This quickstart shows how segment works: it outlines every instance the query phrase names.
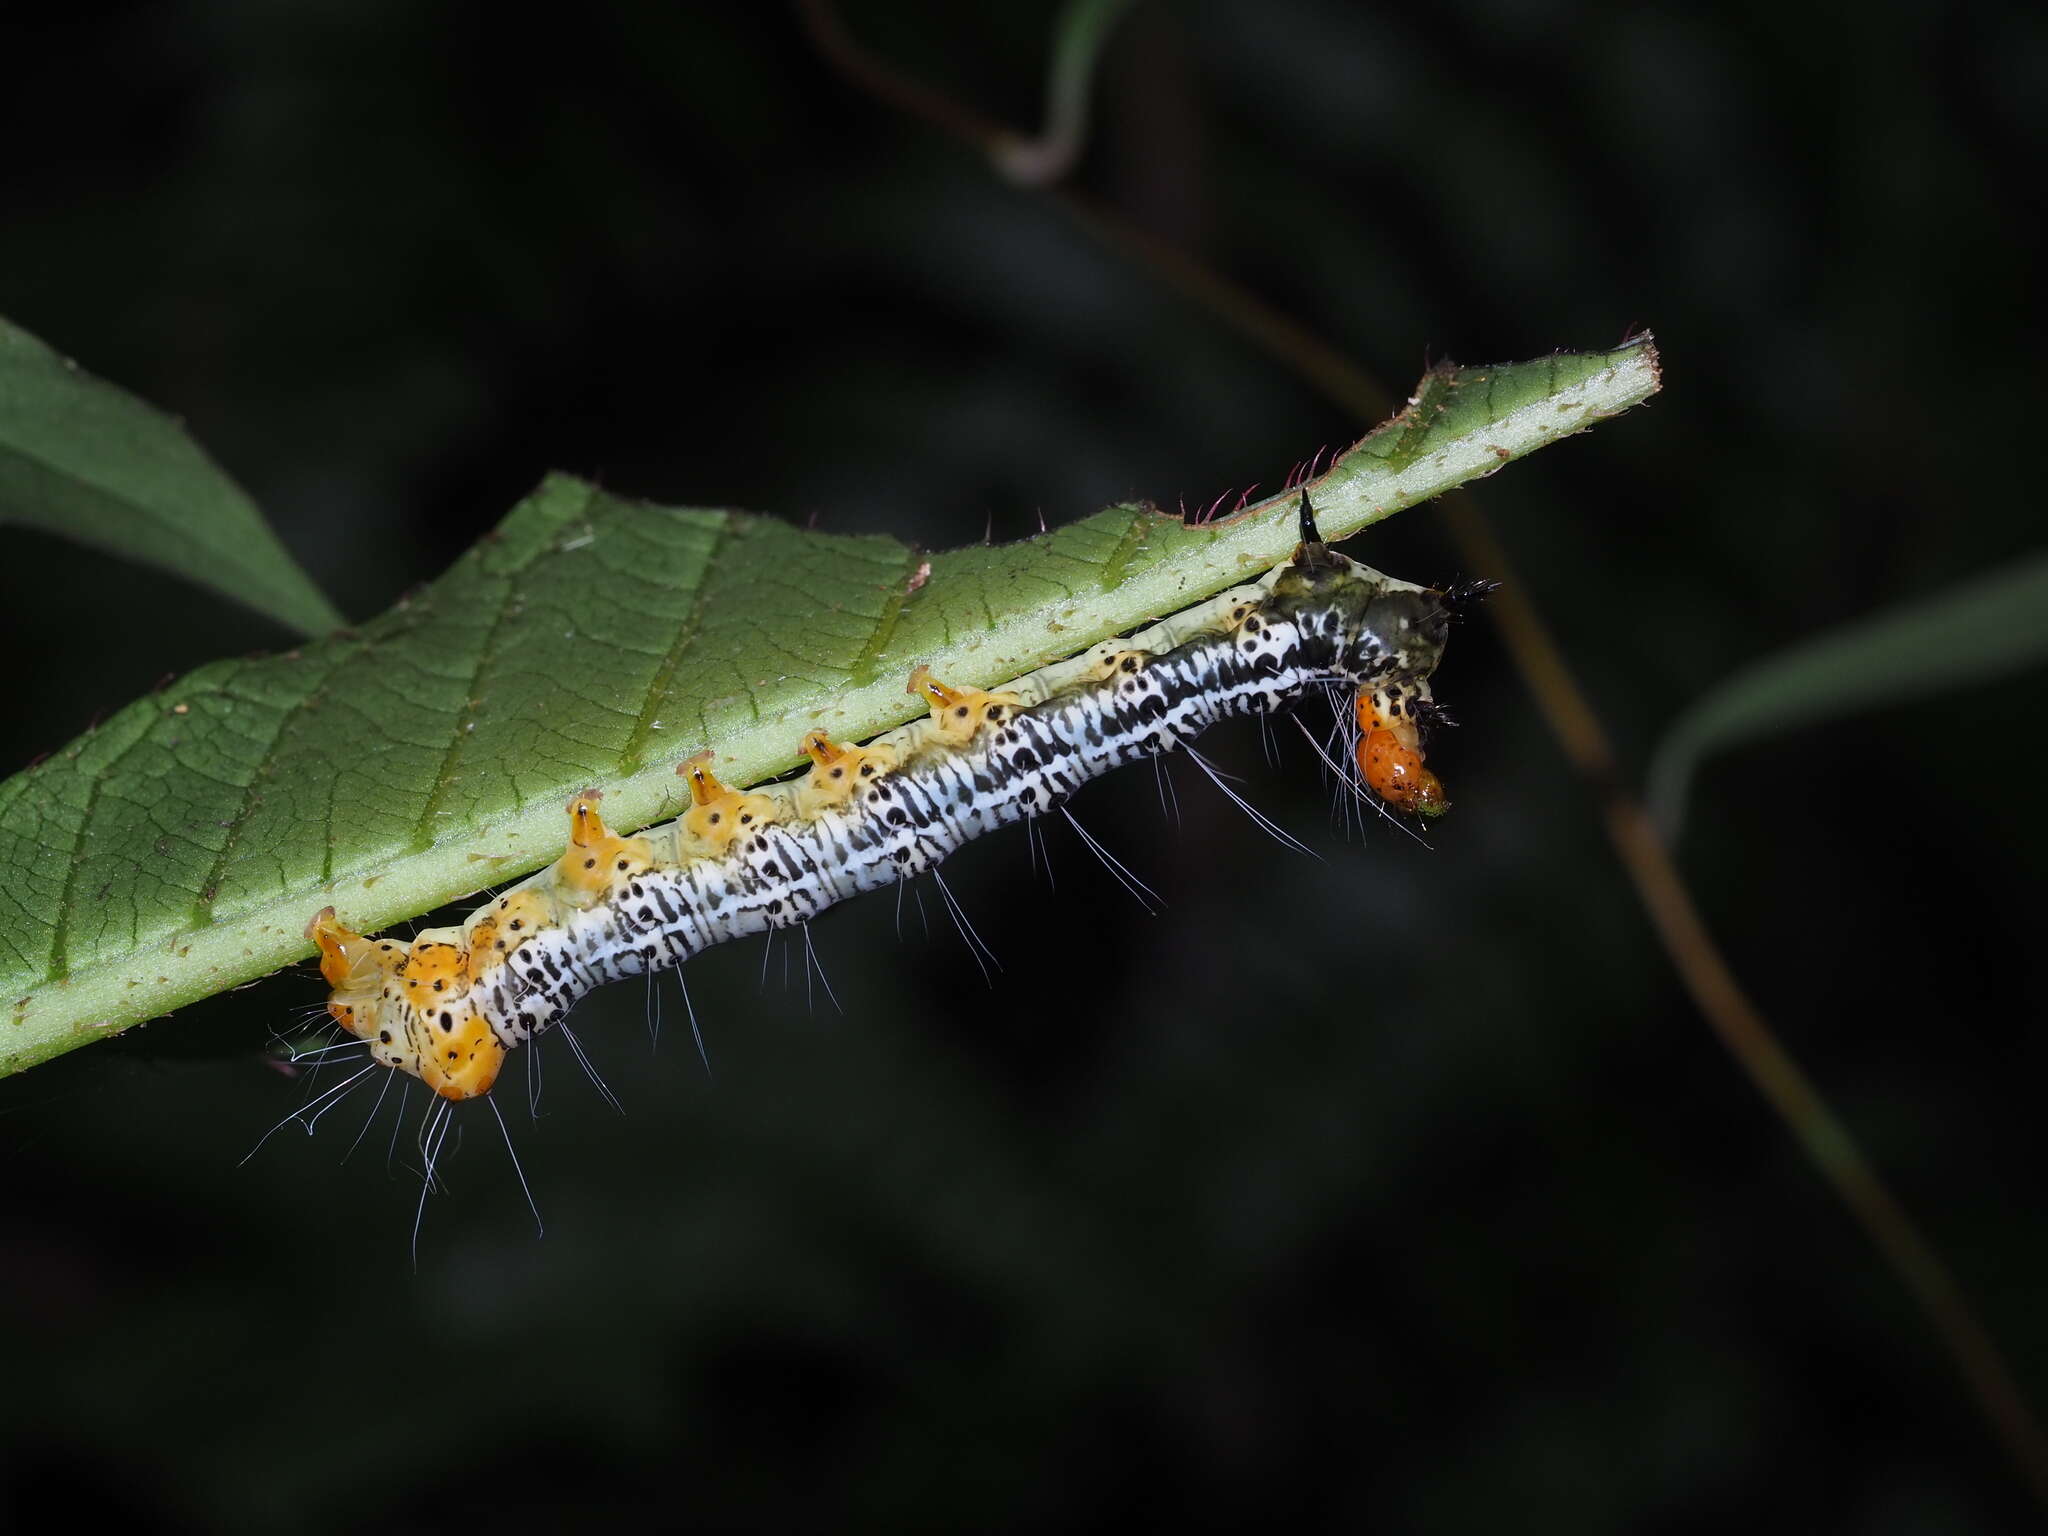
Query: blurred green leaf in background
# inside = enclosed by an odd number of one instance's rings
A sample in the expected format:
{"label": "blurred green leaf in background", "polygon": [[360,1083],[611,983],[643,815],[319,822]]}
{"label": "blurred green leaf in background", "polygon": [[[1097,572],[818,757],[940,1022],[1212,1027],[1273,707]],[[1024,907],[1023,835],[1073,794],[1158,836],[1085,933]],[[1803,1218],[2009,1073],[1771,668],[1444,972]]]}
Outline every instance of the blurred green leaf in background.
{"label": "blurred green leaf in background", "polygon": [[[1967,583],[1843,626],[1762,659],[1709,691],[1674,722],[1655,751],[1649,774],[1650,806],[1666,836],[1675,841],[1682,831],[1693,779],[1705,757],[1863,710],[1886,709],[1893,730],[1953,742],[1951,762],[1924,783],[1898,786],[1921,804],[1947,811],[1967,812],[2002,793],[1972,770],[1969,702],[1957,693],[2015,673],[2048,657],[2048,556],[2037,556]],[[1810,788],[1784,782],[1764,771],[1766,799],[1802,798]]]}
{"label": "blurred green leaf in background", "polygon": [[[188,435],[182,423],[110,383],[95,378],[18,326],[0,316],[0,525],[22,523],[152,564],[245,604],[301,635],[321,635],[341,624],[341,616],[293,560],[248,497]],[[158,622],[167,622],[175,606],[166,604]]]}

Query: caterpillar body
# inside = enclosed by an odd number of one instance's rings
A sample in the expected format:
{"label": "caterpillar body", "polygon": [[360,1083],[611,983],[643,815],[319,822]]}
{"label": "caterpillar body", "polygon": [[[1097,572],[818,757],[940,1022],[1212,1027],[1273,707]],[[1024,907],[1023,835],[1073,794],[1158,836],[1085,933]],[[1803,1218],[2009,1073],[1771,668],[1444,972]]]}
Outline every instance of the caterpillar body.
{"label": "caterpillar body", "polygon": [[1396,809],[1432,816],[1447,804],[1423,759],[1421,732],[1434,713],[1429,684],[1460,595],[1393,580],[1328,549],[1318,540],[1304,496],[1302,546],[1264,579],[992,691],[948,687],[920,666],[909,679],[931,716],[861,745],[840,745],[813,731],[800,746],[812,765],[803,777],[744,793],[720,784],[703,753],[681,764],[693,805],[678,821],[626,838],[605,827],[594,788],[571,799],[569,841],[562,858],[481,907],[459,927],[425,931],[409,943],[355,934],[326,907],[307,926],[330,989],[330,1017],[368,1044],[373,1061],[419,1078],[446,1100],[487,1094],[509,1053],[560,1021],[579,998],[600,984],[678,965],[712,944],[806,921],[839,900],[915,877],[982,832],[1057,810],[1082,784],[1125,763],[1172,751],[1224,718],[1276,710],[1311,691],[1355,690],[1355,765],[1364,783]]}

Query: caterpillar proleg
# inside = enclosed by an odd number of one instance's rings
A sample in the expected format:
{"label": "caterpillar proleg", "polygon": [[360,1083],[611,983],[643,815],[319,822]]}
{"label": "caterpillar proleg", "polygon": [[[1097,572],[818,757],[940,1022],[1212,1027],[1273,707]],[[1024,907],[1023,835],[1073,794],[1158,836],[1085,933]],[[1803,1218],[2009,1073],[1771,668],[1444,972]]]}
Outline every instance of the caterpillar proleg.
{"label": "caterpillar proleg", "polygon": [[680,764],[692,805],[677,821],[627,838],[605,826],[595,787],[570,801],[568,846],[559,860],[479,908],[459,927],[425,931],[409,943],[357,935],[324,908],[306,930],[320,951],[332,1019],[368,1043],[372,1061],[418,1077],[445,1100],[487,1094],[510,1052],[561,1021],[579,998],[602,983],[675,966],[714,943],[805,922],[835,902],[925,873],[971,837],[1059,810],[1080,786],[1122,764],[1175,750],[1221,719],[1274,711],[1311,692],[1350,690],[1359,733],[1353,760],[1364,784],[1394,808],[1429,817],[1447,808],[1439,782],[1424,765],[1423,734],[1435,714],[1429,688],[1459,596],[1386,577],[1323,546],[1303,494],[1303,541],[1291,559],[1259,580],[992,691],[947,686],[920,665],[908,680],[931,714],[863,745],[839,744],[814,731],[799,744],[811,767],[799,778],[745,792],[723,786],[703,752]]}

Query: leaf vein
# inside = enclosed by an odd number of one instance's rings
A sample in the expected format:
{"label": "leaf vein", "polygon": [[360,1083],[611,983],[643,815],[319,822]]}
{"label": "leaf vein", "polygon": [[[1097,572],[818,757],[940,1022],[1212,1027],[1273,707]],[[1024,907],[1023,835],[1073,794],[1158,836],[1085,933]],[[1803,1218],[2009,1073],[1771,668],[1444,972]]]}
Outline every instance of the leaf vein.
{"label": "leaf vein", "polygon": [[645,701],[619,754],[619,775],[629,776],[643,766],[645,748],[656,727],[656,715],[684,655],[701,629],[708,592],[718,563],[731,542],[740,522],[740,515],[727,510],[706,553],[690,607],[648,685]]}
{"label": "leaf vein", "polygon": [[463,699],[452,723],[449,742],[432,780],[433,786],[412,835],[415,847],[425,848],[437,841],[433,824],[447,790],[457,781],[453,770],[462,753],[469,727],[481,707],[480,682],[494,655],[497,641],[518,603],[518,582],[528,569],[552,549],[542,543],[500,576],[504,589],[469,671]]}
{"label": "leaf vein", "polygon": [[277,753],[291,727],[320,698],[327,684],[344,665],[368,651],[372,642],[358,640],[352,650],[335,656],[318,678],[295,703],[281,712],[268,742],[242,789],[242,799],[228,825],[227,835],[199,887],[194,912],[194,926],[203,926],[210,922],[217,900],[219,887],[234,852],[260,798],[259,788],[274,770]]}

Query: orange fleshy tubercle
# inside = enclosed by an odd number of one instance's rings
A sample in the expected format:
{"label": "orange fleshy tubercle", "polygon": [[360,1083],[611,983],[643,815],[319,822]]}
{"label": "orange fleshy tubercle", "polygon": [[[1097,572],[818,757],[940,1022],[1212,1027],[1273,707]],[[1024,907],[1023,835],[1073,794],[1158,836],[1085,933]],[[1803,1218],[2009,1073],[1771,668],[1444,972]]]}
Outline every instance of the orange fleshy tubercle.
{"label": "orange fleshy tubercle", "polygon": [[641,872],[651,866],[651,852],[644,840],[618,837],[607,828],[596,806],[602,792],[592,789],[580,792],[568,804],[571,826],[568,846],[556,866],[558,888],[579,906],[588,906],[605,896],[616,878]]}
{"label": "orange fleshy tubercle", "polygon": [[1424,766],[1425,757],[1411,702],[1406,709],[1399,698],[1385,698],[1361,690],[1355,701],[1355,714],[1361,733],[1356,749],[1356,763],[1365,782],[1388,806],[1431,819],[1446,812],[1451,806],[1436,775]]}
{"label": "orange fleshy tubercle", "polygon": [[305,937],[319,947],[321,972],[330,988],[339,989],[348,983],[354,971],[354,956],[367,950],[368,940],[337,922],[335,907],[329,906],[320,910],[306,927]]}
{"label": "orange fleshy tubercle", "polygon": [[847,754],[846,749],[834,743],[823,730],[813,730],[803,737],[799,750],[812,761],[815,768],[826,768],[844,759]]}
{"label": "orange fleshy tubercle", "polygon": [[707,748],[693,755],[678,766],[677,774],[689,777],[693,806],[702,807],[716,804],[732,792],[715,776],[708,765],[715,755]]}
{"label": "orange fleshy tubercle", "polygon": [[737,792],[724,785],[707,766],[713,755],[708,749],[680,763],[677,771],[690,779],[693,806],[681,819],[686,834],[700,847],[718,855],[726,852],[737,838],[748,836],[779,817],[778,803],[769,796]]}
{"label": "orange fleshy tubercle", "polygon": [[571,846],[588,846],[609,835],[598,809],[603,794],[602,790],[592,788],[579,791],[569,802],[567,809],[571,819]]}
{"label": "orange fleshy tubercle", "polygon": [[934,678],[928,665],[921,663],[912,670],[906,689],[907,693],[924,696],[936,708],[948,707],[963,698],[960,692],[940,682]]}
{"label": "orange fleshy tubercle", "polygon": [[897,765],[895,751],[885,744],[846,747],[835,743],[822,730],[814,730],[804,737],[799,749],[812,760],[812,769],[796,792],[799,810],[805,817],[814,818],[822,811],[847,803],[861,788]]}
{"label": "orange fleshy tubercle", "polygon": [[927,665],[921,664],[912,671],[906,691],[924,697],[931,706],[933,726],[943,740],[964,746],[987,723],[998,721],[1021,704],[1021,698],[1013,693],[992,693],[977,689],[956,689],[936,680]]}

